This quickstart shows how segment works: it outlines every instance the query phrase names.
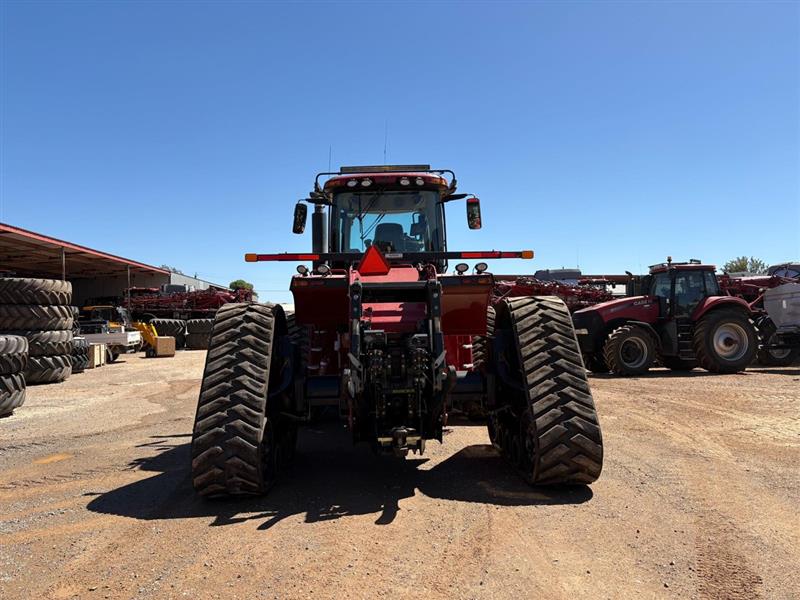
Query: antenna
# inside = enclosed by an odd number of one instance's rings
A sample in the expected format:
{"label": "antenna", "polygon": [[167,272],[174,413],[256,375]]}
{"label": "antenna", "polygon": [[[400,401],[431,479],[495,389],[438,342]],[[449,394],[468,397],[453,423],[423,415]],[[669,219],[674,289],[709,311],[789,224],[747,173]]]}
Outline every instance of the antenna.
{"label": "antenna", "polygon": [[385,132],[384,141],[383,160],[383,164],[386,165],[387,163],[387,156],[388,134],[388,119],[385,119]]}

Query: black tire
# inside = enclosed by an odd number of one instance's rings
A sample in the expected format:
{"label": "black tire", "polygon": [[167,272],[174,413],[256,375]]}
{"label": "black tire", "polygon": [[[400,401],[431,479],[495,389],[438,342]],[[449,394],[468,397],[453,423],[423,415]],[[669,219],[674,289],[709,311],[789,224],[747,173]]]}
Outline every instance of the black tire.
{"label": "black tire", "polygon": [[73,325],[73,319],[72,312],[69,306],[55,306],[15,304],[0,304],[0,330],[60,330],[71,329]]}
{"label": "black tire", "polygon": [[71,356],[72,370],[72,374],[83,373],[89,366],[89,361],[88,354],[74,354]]}
{"label": "black tire", "polygon": [[484,365],[488,358],[488,341],[494,333],[496,317],[496,312],[493,306],[487,306],[487,332],[485,336],[472,336],[472,358],[473,368],[477,369]]}
{"label": "black tire", "polygon": [[186,334],[210,334],[213,326],[214,319],[191,319],[186,321]]}
{"label": "black tire", "polygon": [[497,307],[496,335],[502,351],[493,360],[498,386],[495,397],[505,403],[501,406],[496,406],[490,415],[489,430],[490,437],[528,482],[534,485],[589,484],[598,478],[602,470],[603,452],[601,431],[570,313],[565,303],[557,297],[521,297],[503,300]]}
{"label": "black tire", "polygon": [[[759,349],[757,356],[757,363],[764,366],[777,366],[781,367],[790,366],[800,357],[800,348],[791,348],[787,349],[773,350]],[[759,324],[759,335],[762,344],[775,343],[776,327],[768,317],[765,321]]]}
{"label": "black tire", "polygon": [[607,374],[610,370],[602,354],[593,355],[584,357],[586,368],[591,372],[597,374]]}
{"label": "black tire", "polygon": [[208,349],[210,341],[210,333],[188,333],[185,338],[186,348],[196,350],[204,350]]}
{"label": "black tire", "polygon": [[70,355],[64,355],[60,356],[49,356],[29,357],[28,363],[25,373],[25,380],[28,385],[32,384],[51,383],[60,382],[66,379],[72,373],[72,360]]}
{"label": "black tire", "polygon": [[656,346],[652,336],[645,328],[635,325],[622,325],[610,333],[603,347],[603,359],[612,373],[623,376],[636,376],[647,372],[652,365],[656,357]]}
{"label": "black tire", "polygon": [[0,304],[14,304],[63,305],[70,305],[72,298],[72,286],[70,282],[66,281],[46,279],[14,278],[0,278]]}
{"label": "black tire", "polygon": [[154,326],[158,335],[161,336],[170,336],[175,338],[175,342],[176,350],[185,347],[186,328],[186,321],[178,319],[151,319],[150,324]]}
{"label": "black tire", "polygon": [[684,359],[674,356],[662,356],[660,359],[661,364],[668,369],[676,371],[688,372],[698,367],[699,365],[698,361]]}
{"label": "black tire", "polygon": [[305,376],[305,369],[308,364],[311,345],[310,336],[308,327],[297,323],[295,313],[290,310],[286,310],[285,313],[288,334],[291,341],[295,346],[297,354],[297,363],[299,366],[299,372]]}
{"label": "black tire", "polygon": [[30,356],[50,356],[67,354],[71,354],[74,335],[71,330],[58,330],[48,331],[26,330],[9,331],[10,334],[25,337],[28,342]]}
{"label": "black tire", "polygon": [[21,336],[11,335],[0,335],[0,375],[12,375],[20,373],[24,371],[28,361],[28,343],[27,339]]}
{"label": "black tire", "polygon": [[721,374],[741,372],[745,370],[755,357],[758,347],[756,330],[749,318],[742,310],[716,309],[708,313],[699,320],[695,328],[694,337],[694,350],[700,366],[707,371]]}
{"label": "black tire", "polygon": [[22,374],[14,374],[0,376],[0,416],[6,416],[12,413],[14,409],[22,406],[25,400],[25,380]]}
{"label": "black tire", "polygon": [[278,346],[274,340],[287,332],[282,308],[276,305],[253,303],[230,303],[219,309],[214,324],[202,382],[193,432],[191,469],[193,485],[199,495],[213,497],[263,494],[271,487],[285,462],[280,456],[290,456],[293,427],[283,426],[276,406],[268,406],[267,399],[270,387],[280,380],[279,355],[272,350]]}

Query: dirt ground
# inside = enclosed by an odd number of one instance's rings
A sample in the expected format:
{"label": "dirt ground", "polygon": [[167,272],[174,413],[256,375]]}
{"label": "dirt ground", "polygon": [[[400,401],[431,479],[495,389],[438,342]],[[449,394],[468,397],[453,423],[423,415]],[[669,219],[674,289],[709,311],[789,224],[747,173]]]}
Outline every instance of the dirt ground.
{"label": "dirt ground", "polygon": [[169,360],[126,356],[118,363],[71,377],[65,384],[30,388],[25,406],[0,423],[0,598],[628,598],[800,598],[800,368],[754,370],[736,376],[674,375],[662,370],[640,379],[591,378],[605,438],[605,471],[594,486],[572,489],[535,490],[525,486],[492,450],[484,427],[464,422],[450,426],[443,445],[429,443],[427,455],[398,462],[351,446],[346,433],[335,423],[302,431],[295,470],[265,498],[234,502],[202,501],[194,497],[188,475],[190,433],[204,357],[203,352],[184,352]]}

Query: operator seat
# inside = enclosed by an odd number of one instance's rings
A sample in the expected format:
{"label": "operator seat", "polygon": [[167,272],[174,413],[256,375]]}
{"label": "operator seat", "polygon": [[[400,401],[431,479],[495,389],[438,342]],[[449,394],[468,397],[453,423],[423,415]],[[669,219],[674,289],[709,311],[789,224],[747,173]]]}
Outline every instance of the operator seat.
{"label": "operator seat", "polygon": [[378,246],[381,250],[385,251],[389,250],[397,252],[401,252],[405,251],[405,233],[402,225],[397,223],[383,223],[376,226],[373,244]]}

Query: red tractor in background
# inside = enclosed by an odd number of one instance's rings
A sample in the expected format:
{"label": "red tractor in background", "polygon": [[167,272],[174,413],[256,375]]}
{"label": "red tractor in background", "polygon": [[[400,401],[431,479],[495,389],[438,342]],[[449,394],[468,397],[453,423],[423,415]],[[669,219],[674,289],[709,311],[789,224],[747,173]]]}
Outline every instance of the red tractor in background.
{"label": "red tractor in background", "polygon": [[[428,440],[441,440],[451,407],[480,402],[487,414],[489,439],[530,484],[586,484],[598,479],[602,466],[602,436],[568,307],[556,296],[495,295],[496,282],[484,263],[455,265],[455,272],[448,275],[448,260],[532,258],[532,251],[455,252],[447,250],[444,205],[465,198],[469,229],[481,228],[480,203],[474,196],[457,193],[454,172],[413,166],[343,167],[336,173],[319,173],[310,196],[295,206],[293,232],[303,233],[307,218],[307,203],[313,204],[311,253],[247,254],[246,261],[291,261],[299,264],[289,286],[294,298],[294,313],[279,305],[250,302],[226,304],[219,309],[214,322],[192,437],[192,480],[197,493],[208,497],[264,493],[292,460],[299,425],[309,420],[315,406],[336,406],[356,442],[369,443],[376,451],[405,456],[409,451],[423,453]],[[483,339],[483,354],[479,364],[463,365],[458,355],[466,340]]]}
{"label": "red tractor in background", "polygon": [[649,275],[631,278],[632,295],[576,311],[573,315],[573,321],[587,367],[594,372],[602,373],[610,371],[619,375],[641,375],[657,362],[673,370],[690,370],[698,366],[715,373],[732,373],[744,370],[752,361],[758,349],[758,337],[753,321],[753,310],[745,299],[723,294],[715,274],[715,266],[702,264],[695,260],[685,263],[673,263],[670,257],[667,262],[650,267]]}

